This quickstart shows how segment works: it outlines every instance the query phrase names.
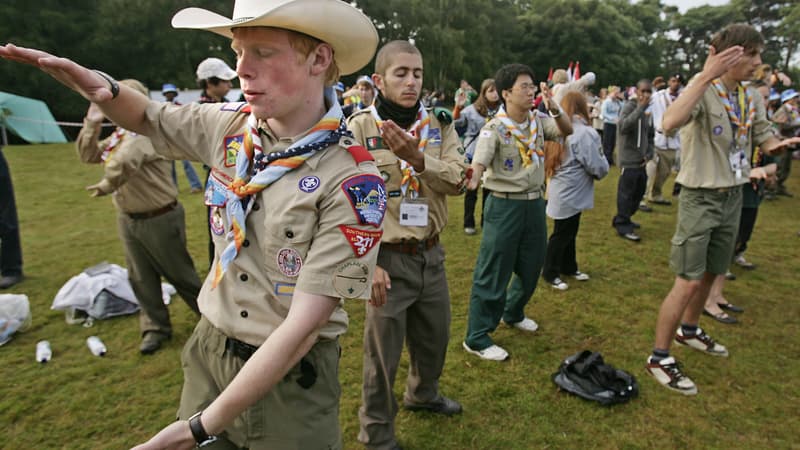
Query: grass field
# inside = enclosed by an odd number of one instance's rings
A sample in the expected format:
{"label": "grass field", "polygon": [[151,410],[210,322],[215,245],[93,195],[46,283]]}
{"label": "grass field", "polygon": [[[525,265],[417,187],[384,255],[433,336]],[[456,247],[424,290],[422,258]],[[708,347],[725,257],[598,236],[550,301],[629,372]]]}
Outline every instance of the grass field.
{"label": "grass field", "polygon": [[[493,338],[513,355],[506,363],[484,362],[462,351],[472,270],[481,236],[466,237],[461,230],[462,198],[451,199],[450,224],[443,235],[453,313],[449,353],[441,385],[441,392],[462,402],[465,413],[451,418],[401,411],[397,418],[398,439],[406,449],[672,448],[769,449],[800,448],[796,435],[800,408],[800,390],[796,378],[800,371],[800,306],[798,302],[800,259],[800,196],[763,203],[748,257],[759,265],[752,273],[734,269],[740,279],[727,284],[727,299],[746,308],[739,325],[723,325],[704,317],[700,324],[730,349],[731,358],[715,358],[682,348],[673,349],[699,387],[699,395],[687,398],[658,386],[642,369],[651,348],[657,311],[674,278],[666,265],[670,238],[673,233],[676,207],[658,207],[652,214],[637,213],[643,239],[639,245],[619,239],[610,226],[614,210],[618,170],[612,169],[610,176],[597,184],[596,208],[584,214],[577,243],[580,269],[593,277],[586,283],[571,282],[569,291],[561,292],[541,284],[526,312],[541,324],[539,332],[532,336],[501,326]],[[179,358],[181,346],[192,330],[194,317],[177,297],[171,307],[175,335],[165,349],[150,357],[139,355],[138,319],[129,317],[97,322],[90,328],[65,324],[63,313],[49,309],[56,292],[71,276],[103,260],[125,265],[110,198],[90,199],[83,188],[99,179],[101,168],[80,164],[71,145],[12,146],[3,150],[11,166],[21,223],[26,280],[10,291],[30,296],[34,325],[0,349],[0,449],[124,449],[148,438],[175,417],[182,380]],[[625,405],[602,407],[558,391],[550,379],[561,359],[582,349],[600,351],[609,363],[632,372],[641,382],[640,397]],[[351,318],[350,330],[343,338],[341,419],[345,448],[356,450],[361,383],[363,303],[351,302],[346,306]],[[190,251],[202,276],[207,270],[205,210],[200,195],[191,195],[179,167],[180,198],[186,209]],[[53,360],[44,366],[34,361],[35,343],[43,338],[52,342]],[[110,351],[104,359],[92,356],[84,340],[93,333],[101,337]],[[795,171],[788,188],[800,195],[800,175]],[[403,388],[399,382],[395,390],[399,399]],[[398,381],[405,380],[405,368],[398,375]]]}

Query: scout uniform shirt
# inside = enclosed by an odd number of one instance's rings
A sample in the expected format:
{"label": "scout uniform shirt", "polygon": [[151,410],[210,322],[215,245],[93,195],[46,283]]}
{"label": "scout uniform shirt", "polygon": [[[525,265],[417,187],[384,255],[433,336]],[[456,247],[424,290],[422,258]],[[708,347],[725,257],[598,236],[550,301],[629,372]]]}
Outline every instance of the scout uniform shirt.
{"label": "scout uniform shirt", "polygon": [[713,85],[709,85],[701,99],[692,110],[689,121],[680,129],[681,153],[681,168],[675,181],[688,188],[702,188],[715,189],[731,187],[749,182],[749,162],[752,146],[758,146],[773,136],[773,131],[765,113],[762,98],[756,89],[746,87],[747,97],[754,96],[755,114],[747,135],[747,143],[743,146],[744,156],[741,169],[743,176],[737,180],[730,161],[731,147],[735,138],[731,121],[723,103]]}
{"label": "scout uniform shirt", "polygon": [[365,109],[357,112],[348,119],[348,126],[357,141],[365,146],[374,158],[386,187],[388,204],[382,242],[395,243],[412,240],[421,241],[435,236],[443,230],[447,220],[447,195],[458,195],[461,191],[461,186],[466,165],[463,155],[464,151],[452,124],[444,126],[433,114],[429,114],[430,120],[428,142],[423,152],[425,161],[425,171],[416,174],[419,180],[419,197],[428,203],[428,221],[426,227],[400,225],[401,203],[404,199],[401,187],[402,176],[399,158],[391,151],[383,140],[377,124],[369,109]]}
{"label": "scout uniform shirt", "polygon": [[[180,107],[152,101],[146,110],[148,133],[169,158],[202,161],[212,169],[204,200],[211,208],[209,220],[216,250],[216,258],[198,297],[200,312],[224,334],[252,345],[260,345],[283,321],[287,315],[295,289],[312,294],[343,298],[369,299],[386,200],[382,181],[373,161],[365,151],[357,147],[347,150],[355,143],[347,138],[318,152],[294,170],[290,171],[251,198],[252,208],[246,219],[246,235],[236,258],[232,261],[219,284],[211,288],[220,255],[230,242],[227,237],[230,227],[226,212],[225,186],[233,180],[237,154],[243,146],[249,113],[244,103],[193,104]],[[320,331],[320,339],[331,339],[347,331],[347,316],[340,304]],[[283,150],[308,133],[289,139],[277,139],[262,121],[258,121],[264,153]]]}
{"label": "scout uniform shirt", "polygon": [[[476,147],[473,161],[486,167],[484,186],[491,191],[501,193],[514,193],[543,192],[545,178],[544,163],[540,162],[537,167],[534,163],[524,168],[517,140],[498,118],[494,118],[483,127],[480,133]],[[536,149],[543,149],[545,139],[554,140],[562,137],[554,119],[542,117],[537,113],[533,113],[534,118],[537,122],[538,135],[536,139]],[[519,126],[525,136],[529,137],[529,126]]]}
{"label": "scout uniform shirt", "polygon": [[177,191],[171,176],[172,162],[157,154],[149,138],[118,127],[112,135],[102,141],[98,141],[102,124],[84,119],[84,125],[79,134],[76,143],[78,154],[83,163],[104,163],[104,176],[100,183],[103,191],[107,193],[113,192],[113,202],[119,211],[127,214],[134,213],[143,213],[158,210],[176,201]]}

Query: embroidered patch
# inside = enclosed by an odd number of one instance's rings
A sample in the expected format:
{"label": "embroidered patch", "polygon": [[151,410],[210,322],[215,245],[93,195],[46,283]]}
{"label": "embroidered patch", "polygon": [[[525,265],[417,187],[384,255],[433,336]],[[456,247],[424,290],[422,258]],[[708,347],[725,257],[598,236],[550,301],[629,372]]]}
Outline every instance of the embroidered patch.
{"label": "embroidered patch", "polygon": [[384,148],[383,144],[383,140],[382,137],[378,136],[374,136],[372,137],[367,137],[366,142],[367,150],[373,150],[380,149]]}
{"label": "embroidered patch", "polygon": [[222,216],[223,210],[216,206],[211,206],[209,213],[209,226],[210,230],[214,235],[221,236],[224,232],[224,221]]}
{"label": "embroidered patch", "polygon": [[333,277],[333,285],[336,292],[344,298],[357,298],[362,296],[366,290],[369,283],[369,271],[368,266],[364,263],[355,259],[351,259],[343,263],[336,268]]}
{"label": "embroidered patch", "polygon": [[718,125],[714,127],[712,131],[715,136],[718,136],[722,134],[723,128],[721,125]]}
{"label": "embroidered patch", "polygon": [[279,283],[275,283],[274,290],[274,294],[278,296],[289,296],[293,295],[296,285],[292,283],[283,283],[277,282]]}
{"label": "embroidered patch", "polygon": [[504,170],[508,171],[512,171],[514,167],[514,164],[513,159],[509,158],[506,158],[504,161]]}
{"label": "embroidered patch", "polygon": [[236,159],[238,152],[242,149],[244,141],[244,133],[239,135],[229,136],[225,136],[223,145],[225,150],[224,167],[233,167],[236,163]]}
{"label": "embroidered patch", "polygon": [[363,230],[343,225],[338,225],[353,249],[356,256],[360,258],[365,255],[374,247],[378,244],[383,232],[381,231],[373,231]]}
{"label": "embroidered patch", "polygon": [[320,185],[320,179],[315,176],[306,176],[300,180],[298,185],[300,190],[304,192],[309,193],[314,192]]}
{"label": "embroidered patch", "polygon": [[302,259],[299,253],[295,249],[289,248],[281,248],[277,255],[277,262],[280,272],[289,277],[297,277],[302,266]]}
{"label": "embroidered patch", "polygon": [[386,196],[385,187],[383,181],[380,177],[373,175],[356,175],[344,181],[341,186],[351,204],[360,224],[365,225],[369,224],[377,228],[382,223],[386,208]]}
{"label": "embroidered patch", "polygon": [[428,143],[437,145],[441,144],[442,139],[441,134],[441,129],[437,128],[432,128],[429,130],[428,139]]}
{"label": "embroidered patch", "polygon": [[221,207],[226,205],[227,199],[227,190],[226,186],[212,175],[209,177],[204,195],[204,205]]}
{"label": "embroidered patch", "polygon": [[240,111],[247,103],[245,102],[232,102],[228,103],[223,103],[220,108],[221,111],[236,112]]}

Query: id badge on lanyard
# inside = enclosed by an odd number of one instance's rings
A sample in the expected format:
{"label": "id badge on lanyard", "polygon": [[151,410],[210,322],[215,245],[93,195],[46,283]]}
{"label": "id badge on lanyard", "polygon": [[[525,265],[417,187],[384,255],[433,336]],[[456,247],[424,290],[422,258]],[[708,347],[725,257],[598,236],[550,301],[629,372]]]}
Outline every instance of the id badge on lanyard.
{"label": "id badge on lanyard", "polygon": [[426,198],[419,197],[417,198],[405,198],[401,201],[400,208],[400,218],[399,222],[401,226],[427,227],[429,219],[429,206]]}
{"label": "id badge on lanyard", "polygon": [[743,149],[739,147],[734,143],[732,143],[732,147],[729,156],[729,161],[731,169],[734,172],[737,183],[743,179],[743,174],[742,170],[745,164],[746,160],[746,155]]}

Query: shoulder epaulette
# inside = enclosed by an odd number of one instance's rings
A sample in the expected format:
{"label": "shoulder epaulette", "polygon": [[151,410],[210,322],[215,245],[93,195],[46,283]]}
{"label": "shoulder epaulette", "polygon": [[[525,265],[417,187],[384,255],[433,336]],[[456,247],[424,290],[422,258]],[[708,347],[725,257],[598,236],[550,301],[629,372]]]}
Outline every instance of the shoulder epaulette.
{"label": "shoulder epaulette", "polygon": [[440,107],[433,107],[433,113],[439,122],[443,125],[448,125],[452,123],[453,119],[452,112],[446,108]]}
{"label": "shoulder epaulette", "polygon": [[357,165],[363,162],[370,161],[374,161],[374,158],[370,152],[364,147],[360,145],[352,145],[344,148],[350,153],[354,160]]}

